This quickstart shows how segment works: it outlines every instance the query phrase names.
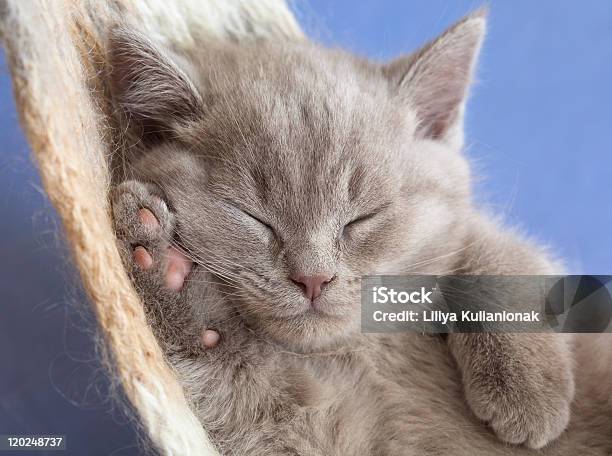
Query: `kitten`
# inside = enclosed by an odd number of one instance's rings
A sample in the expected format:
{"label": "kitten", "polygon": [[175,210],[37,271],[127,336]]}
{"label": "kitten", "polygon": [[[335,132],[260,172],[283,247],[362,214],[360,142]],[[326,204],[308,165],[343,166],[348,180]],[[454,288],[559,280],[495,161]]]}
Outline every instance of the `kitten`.
{"label": "kitten", "polygon": [[[462,153],[464,104],[485,28],[485,17],[480,11],[468,17],[413,54],[383,65],[306,42],[209,43],[186,56],[157,48],[137,33],[118,27],[110,41],[111,89],[126,130],[126,166],[112,195],[116,229],[125,260],[146,305],[152,326],[194,403],[199,418],[223,454],[273,455],[436,454],[465,446],[473,454],[509,454],[509,447],[494,444],[492,434],[478,427],[454,392],[462,388],[470,409],[504,441],[539,449],[558,437],[567,426],[574,389],[572,361],[566,338],[544,334],[452,334],[445,338],[415,334],[365,335],[359,332],[359,277],[368,274],[547,274],[560,272],[542,249],[502,229],[473,207],[469,167]],[[475,430],[469,443],[442,439],[455,424]]]}

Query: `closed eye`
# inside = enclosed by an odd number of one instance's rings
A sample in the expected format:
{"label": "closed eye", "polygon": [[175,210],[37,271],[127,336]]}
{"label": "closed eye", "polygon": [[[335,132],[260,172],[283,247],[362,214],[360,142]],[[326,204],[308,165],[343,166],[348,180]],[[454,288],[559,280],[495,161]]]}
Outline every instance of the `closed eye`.
{"label": "closed eye", "polygon": [[345,228],[350,226],[355,225],[373,218],[374,217],[380,212],[377,211],[375,212],[369,213],[358,217],[345,224]]}
{"label": "closed eye", "polygon": [[374,218],[390,206],[391,206],[391,202],[387,202],[378,207],[372,211],[355,218],[349,222],[344,225],[340,231],[342,235],[345,230],[349,229],[358,225],[361,223],[366,222]]}
{"label": "closed eye", "polygon": [[344,225],[343,230],[357,225],[361,223],[372,219],[378,215],[391,205],[389,203],[385,203],[385,204],[370,212],[355,218],[349,222]]}
{"label": "closed eye", "polygon": [[249,217],[270,230],[270,231],[275,232],[274,228],[271,225],[257,217],[250,213],[244,210],[241,210],[241,212],[242,212]]}
{"label": "closed eye", "polygon": [[244,209],[243,209],[237,205],[232,203],[228,203],[234,210],[239,212],[245,215],[256,222],[269,230],[273,233],[277,233],[271,225],[260,218],[254,215],[250,212]]}

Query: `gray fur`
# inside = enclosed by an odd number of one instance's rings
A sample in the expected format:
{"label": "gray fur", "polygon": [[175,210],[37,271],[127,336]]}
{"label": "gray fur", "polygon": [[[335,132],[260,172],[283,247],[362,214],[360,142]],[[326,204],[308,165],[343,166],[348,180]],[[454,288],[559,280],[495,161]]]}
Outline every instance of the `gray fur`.
{"label": "gray fur", "polygon": [[[278,455],[529,454],[529,448],[504,445],[479,419],[487,421],[501,440],[538,448],[554,440],[541,454],[608,454],[612,449],[611,407],[587,385],[579,383],[570,430],[557,439],[568,423],[574,391],[574,362],[588,370],[588,345],[612,361],[605,337],[579,337],[576,343],[554,335],[452,335],[447,338],[417,335],[364,335],[359,332],[359,277],[365,274],[547,274],[559,270],[543,249],[502,228],[478,211],[471,199],[469,166],[461,153],[463,111],[469,82],[484,31],[484,16],[477,12],[416,53],[388,65],[377,65],[338,50],[328,50],[309,43],[208,44],[196,55],[179,56],[153,47],[137,33],[118,28],[111,43],[112,91],[125,123],[129,166],[118,171],[120,184],[114,191],[113,206],[118,235],[125,260],[144,299],[151,323],[191,398],[197,414],[223,454]],[[180,245],[197,264],[182,292],[173,293],[163,287],[164,252],[171,243]],[[295,272],[312,273],[332,269],[337,276],[323,291],[319,315],[306,310],[309,305],[288,277]],[[142,244],[152,255],[156,266],[147,272],[132,266],[131,249]],[[215,328],[222,336],[220,346],[204,351],[198,339],[203,328]],[[139,207],[148,207],[162,223],[158,229],[144,229],[135,217]],[[609,382],[609,373],[594,373]]]}

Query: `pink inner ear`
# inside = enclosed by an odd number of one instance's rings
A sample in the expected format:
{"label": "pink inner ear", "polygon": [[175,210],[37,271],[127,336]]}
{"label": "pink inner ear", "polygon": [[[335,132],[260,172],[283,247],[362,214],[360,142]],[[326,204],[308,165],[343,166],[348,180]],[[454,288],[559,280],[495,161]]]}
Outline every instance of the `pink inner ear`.
{"label": "pink inner ear", "polygon": [[109,45],[110,53],[110,82],[114,102],[125,112],[129,127],[135,129],[139,136],[153,135],[162,136],[174,127],[174,125],[197,117],[202,111],[202,100],[197,90],[186,74],[163,51],[152,44],[149,39],[134,31],[124,28],[118,28],[112,31]]}
{"label": "pink inner ear", "polygon": [[485,32],[486,20],[482,11],[478,11],[451,27],[438,38],[411,55],[400,59],[386,66],[385,71],[391,81],[396,81],[399,86],[399,94],[416,110],[419,121],[418,135],[433,139],[443,139],[451,129],[461,121],[462,106],[465,102],[472,77],[475,64]]}

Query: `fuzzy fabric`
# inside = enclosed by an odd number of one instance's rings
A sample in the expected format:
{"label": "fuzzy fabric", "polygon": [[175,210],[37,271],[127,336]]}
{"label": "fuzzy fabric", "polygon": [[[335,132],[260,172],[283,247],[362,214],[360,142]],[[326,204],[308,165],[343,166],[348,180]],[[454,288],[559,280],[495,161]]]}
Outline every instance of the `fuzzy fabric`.
{"label": "fuzzy fabric", "polygon": [[116,246],[107,197],[110,181],[111,158],[118,140],[109,112],[108,91],[104,82],[106,37],[110,25],[125,21],[145,32],[155,41],[180,49],[196,45],[197,37],[207,34],[228,39],[237,39],[302,37],[302,32],[282,0],[182,0],[178,1],[146,0],[0,0],[0,31],[11,70],[16,100],[22,124],[37,162],[46,191],[59,214],[85,289],[94,308],[106,348],[108,368],[118,377],[128,398],[140,416],[140,421],[160,453],[170,455],[212,455],[217,453],[191,410],[183,392],[145,320],[142,305],[122,265]]}

